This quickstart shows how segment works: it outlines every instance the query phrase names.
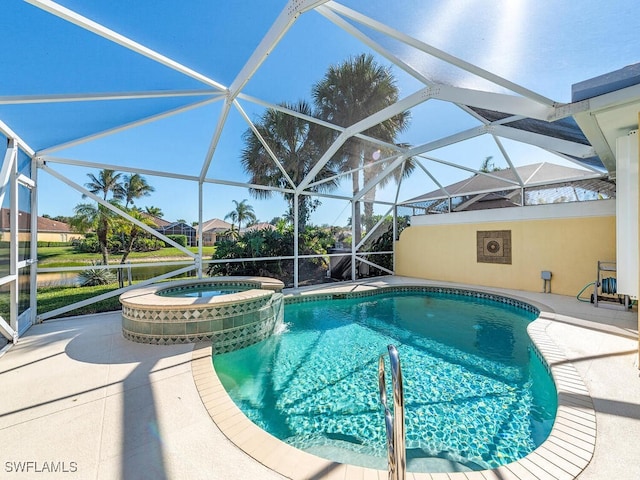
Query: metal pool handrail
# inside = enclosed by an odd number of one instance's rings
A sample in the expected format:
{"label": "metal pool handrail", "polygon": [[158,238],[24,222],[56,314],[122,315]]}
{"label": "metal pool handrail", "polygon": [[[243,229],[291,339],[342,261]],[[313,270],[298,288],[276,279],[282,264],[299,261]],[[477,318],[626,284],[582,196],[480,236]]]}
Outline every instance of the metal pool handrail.
{"label": "metal pool handrail", "polygon": [[378,381],[380,400],[384,408],[386,433],[387,439],[388,463],[388,480],[405,480],[406,468],[405,427],[404,402],[402,375],[398,351],[394,345],[388,345],[392,379],[394,410],[393,416],[387,405],[384,355],[380,355],[378,366]]}

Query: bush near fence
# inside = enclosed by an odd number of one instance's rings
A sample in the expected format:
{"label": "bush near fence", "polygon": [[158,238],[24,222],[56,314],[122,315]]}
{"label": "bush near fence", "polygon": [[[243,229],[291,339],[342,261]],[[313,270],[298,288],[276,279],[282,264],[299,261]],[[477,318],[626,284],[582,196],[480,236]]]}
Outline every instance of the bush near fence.
{"label": "bush near fence", "polygon": [[[167,237],[180,245],[184,247],[188,247],[187,246],[188,237],[185,235],[167,235]],[[173,246],[165,242],[165,247],[171,247]]]}

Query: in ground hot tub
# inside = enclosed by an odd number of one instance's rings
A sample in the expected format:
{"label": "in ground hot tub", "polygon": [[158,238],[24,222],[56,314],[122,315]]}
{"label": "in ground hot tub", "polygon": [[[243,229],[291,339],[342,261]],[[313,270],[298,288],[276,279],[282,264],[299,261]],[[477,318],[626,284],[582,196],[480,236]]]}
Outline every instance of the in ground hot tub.
{"label": "in ground hot tub", "polygon": [[173,344],[212,340],[213,353],[229,352],[258,342],[270,336],[278,324],[283,322],[283,296],[281,291],[284,286],[280,280],[263,277],[216,277],[211,279],[182,280],[132,289],[119,296],[122,307],[122,325],[124,337],[135,342],[157,344]]}

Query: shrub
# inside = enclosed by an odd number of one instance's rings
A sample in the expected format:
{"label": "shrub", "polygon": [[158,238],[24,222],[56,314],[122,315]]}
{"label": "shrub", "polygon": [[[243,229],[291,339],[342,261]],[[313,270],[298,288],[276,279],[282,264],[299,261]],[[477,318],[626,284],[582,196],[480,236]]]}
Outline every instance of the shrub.
{"label": "shrub", "polygon": [[108,242],[107,246],[110,253],[115,253],[122,252],[123,250],[123,237],[120,235],[112,235],[108,238]]}
{"label": "shrub", "polygon": [[67,242],[47,241],[39,241],[37,242],[37,246],[38,248],[47,247],[62,247],[71,246],[73,241],[71,242]]}
{"label": "shrub", "polygon": [[79,241],[75,247],[79,252],[86,253],[99,253],[100,249],[99,243],[97,238],[94,234],[94,236],[88,237]]}
{"label": "shrub", "polygon": [[[78,241],[75,247],[79,252],[86,253],[100,253],[101,251],[99,242],[97,236],[87,234],[84,239]],[[109,252],[113,253],[117,252],[121,250],[121,240],[118,236],[112,235],[108,240],[108,245],[107,245]]]}
{"label": "shrub", "polygon": [[116,275],[108,269],[101,269],[93,268],[82,271],[79,275],[81,282],[81,286],[90,286],[107,285],[116,281]]}
{"label": "shrub", "polygon": [[159,250],[165,246],[164,242],[158,239],[154,238],[147,238],[139,237],[134,240],[134,242],[132,250],[136,252],[144,252],[155,251]]}
{"label": "shrub", "polygon": [[[167,235],[167,237],[182,246],[185,247],[187,246],[187,236],[185,235]],[[170,247],[173,245],[167,244],[165,241],[165,245],[166,247]]]}
{"label": "shrub", "polygon": [[[216,249],[213,256],[213,260],[232,259],[248,259],[244,261],[210,264],[207,274],[211,276],[226,275],[257,275],[278,278],[289,286],[293,281],[293,260],[285,260],[277,257],[293,256],[293,228],[286,228],[281,231],[263,230],[248,232],[240,236],[237,241],[226,239],[221,240],[216,243]],[[328,230],[317,227],[308,227],[300,236],[299,250],[301,255],[322,255],[327,253],[327,248],[333,244],[333,238]],[[301,262],[300,268],[306,278],[313,279],[320,282],[326,275],[327,264],[321,259],[314,259]],[[250,257],[276,257],[272,260],[262,261],[253,261]]]}

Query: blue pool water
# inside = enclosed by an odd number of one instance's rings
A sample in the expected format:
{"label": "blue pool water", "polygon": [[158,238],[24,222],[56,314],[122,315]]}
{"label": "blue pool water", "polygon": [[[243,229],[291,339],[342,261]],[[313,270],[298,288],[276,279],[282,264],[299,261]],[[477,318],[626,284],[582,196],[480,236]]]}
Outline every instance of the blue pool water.
{"label": "blue pool water", "polygon": [[431,292],[389,294],[359,299],[320,301],[289,305],[285,309],[286,331],[251,347],[214,357],[214,366],[228,393],[252,421],[270,433],[296,447],[331,460],[382,469],[386,469],[384,421],[377,390],[377,366],[379,355],[386,354],[388,343],[398,347],[404,378],[407,461],[408,471],[459,471],[492,468],[522,458],[544,441],[550,432],[557,407],[555,387],[546,370],[534,352],[525,326],[537,316],[520,308],[490,300]]}
{"label": "blue pool water", "polygon": [[177,288],[162,290],[157,293],[159,296],[170,297],[205,298],[237,293],[243,290],[231,287],[217,286],[214,287],[210,286],[200,286],[202,287]]}

